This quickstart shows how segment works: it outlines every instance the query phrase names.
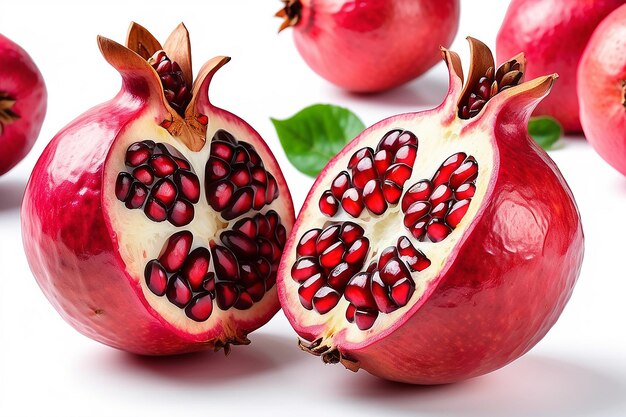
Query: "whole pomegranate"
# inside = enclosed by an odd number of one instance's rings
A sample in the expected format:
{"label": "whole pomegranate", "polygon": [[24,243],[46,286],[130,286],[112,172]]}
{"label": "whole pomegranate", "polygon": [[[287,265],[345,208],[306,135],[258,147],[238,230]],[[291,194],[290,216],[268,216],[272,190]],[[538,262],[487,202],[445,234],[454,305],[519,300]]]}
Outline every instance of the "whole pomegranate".
{"label": "whole pomegranate", "polygon": [[522,83],[526,60],[520,54],[496,69],[489,48],[471,37],[472,64],[464,87],[459,55],[443,50],[450,72],[450,87],[445,101],[434,110],[393,116],[363,131],[325,167],[308,195],[284,251],[278,275],[278,293],[286,316],[301,338],[301,347],[330,363],[340,362],[353,371],[361,368],[386,379],[410,383],[433,384],[453,382],[490,372],[521,356],[538,342],[556,321],[569,298],[580,271],[583,254],[583,235],[579,214],[572,194],[554,162],[528,136],[527,123],[534,106],[548,93],[557,75],[545,76]]}
{"label": "whole pomegranate", "polygon": [[520,51],[524,51],[529,61],[526,71],[526,78],[534,78],[543,74],[555,72],[559,74],[559,81],[552,94],[540,103],[535,110],[536,115],[549,115],[559,120],[566,132],[576,133],[581,131],[578,100],[576,91],[577,67],[584,49],[592,33],[601,20],[616,8],[625,3],[625,0],[598,0],[590,1],[568,0],[513,0],[510,4],[497,37],[496,46],[496,53],[498,60],[502,60]]}
{"label": "whole pomegranate", "polygon": [[47,97],[47,92],[43,78],[39,70],[27,52],[11,40],[0,34],[0,175],[7,172],[23,159],[33,146],[39,134],[46,113]]}
{"label": "whole pomegranate", "polygon": [[285,19],[280,30],[291,26],[296,47],[303,58],[314,71],[335,85],[354,92],[376,92],[396,87],[421,75],[439,61],[440,46],[450,46],[457,31],[460,11],[459,0],[283,0],[285,6],[276,15]]}
{"label": "whole pomegranate", "polygon": [[581,121],[586,138],[601,156],[622,174],[626,175],[626,5],[617,9],[602,22],[593,34],[582,57],[578,71],[578,93],[580,101]]}
{"label": "whole pomegranate", "polygon": [[181,23],[162,46],[145,28],[132,23],[125,47],[104,37],[97,38],[103,57],[122,74],[123,86],[115,98],[86,112],[60,131],[45,150],[36,165],[26,189],[22,209],[22,228],[27,258],[40,287],[59,313],[80,332],[107,345],[131,352],[154,355],[172,354],[248,343],[247,334],[267,322],[279,309],[275,280],[281,254],[294,220],[293,204],[282,174],[269,148],[255,130],[238,117],[209,103],[208,88],[214,73],[230,59],[217,56],[204,65],[193,82],[188,33]]}

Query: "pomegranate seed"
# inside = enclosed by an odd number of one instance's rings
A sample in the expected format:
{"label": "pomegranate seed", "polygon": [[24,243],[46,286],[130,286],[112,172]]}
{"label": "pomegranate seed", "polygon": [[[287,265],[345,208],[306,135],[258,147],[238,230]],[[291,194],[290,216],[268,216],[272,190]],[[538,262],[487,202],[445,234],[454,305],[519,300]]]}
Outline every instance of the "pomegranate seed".
{"label": "pomegranate seed", "polygon": [[372,295],[375,301],[378,311],[387,314],[392,312],[396,310],[397,306],[393,304],[389,297],[387,286],[383,282],[378,271],[375,271],[372,276],[372,280],[371,287]]}
{"label": "pomegranate seed", "polygon": [[269,173],[267,174],[268,178],[267,183],[266,200],[267,204],[268,204],[275,200],[279,196],[279,192],[278,185],[275,178],[270,174]]}
{"label": "pomegranate seed", "polygon": [[130,167],[136,167],[143,164],[147,162],[151,155],[151,150],[145,143],[137,142],[130,145],[127,150],[125,157],[125,164]]}
{"label": "pomegranate seed", "polygon": [[200,186],[198,177],[194,174],[188,171],[178,170],[174,175],[174,181],[179,191],[186,199],[192,203],[196,203],[199,201],[200,191]]}
{"label": "pomegranate seed", "polygon": [[337,266],[333,268],[328,277],[327,281],[329,286],[333,288],[338,291],[344,291],[345,288],[350,279],[352,278],[354,270],[349,264],[345,262],[340,262]]}
{"label": "pomegranate seed", "polygon": [[260,214],[256,214],[254,218],[256,222],[257,225],[258,235],[266,237],[270,237],[272,232],[272,228],[270,223],[267,217]]}
{"label": "pomegranate seed", "polygon": [[185,307],[191,300],[192,296],[192,292],[188,285],[182,277],[176,272],[170,279],[167,287],[166,294],[169,301],[178,307],[181,308]]}
{"label": "pomegranate seed", "polygon": [[353,169],[357,165],[360,160],[366,157],[372,158],[373,159],[374,152],[372,148],[366,147],[367,148],[362,148],[355,152],[352,156],[348,164],[348,169]]}
{"label": "pomegranate seed", "polygon": [[427,231],[427,235],[431,242],[439,242],[443,240],[450,234],[452,230],[442,221],[444,220],[437,219],[433,219],[428,225],[426,231]]}
{"label": "pomegranate seed", "polygon": [[376,261],[372,261],[368,267],[367,270],[367,272],[371,273],[375,271],[378,267],[378,263]]}
{"label": "pomegranate seed", "polygon": [[461,152],[452,155],[442,164],[434,176],[432,182],[434,187],[438,187],[440,185],[448,182],[452,173],[463,163],[467,156],[465,153]]}
{"label": "pomegranate seed", "polygon": [[331,288],[327,287],[321,287],[316,293],[313,298],[312,304],[316,311],[320,314],[325,314],[332,310],[338,303],[341,296],[338,292]]}
{"label": "pomegranate seed", "polygon": [[207,200],[210,206],[215,210],[219,212],[223,211],[229,203],[233,195],[235,187],[230,181],[226,180],[223,180],[207,185],[206,192],[207,196]]}
{"label": "pomegranate seed", "polygon": [[369,241],[366,237],[362,237],[354,242],[348,249],[345,256],[345,261],[349,264],[360,268],[363,264],[369,250]]}
{"label": "pomegranate seed", "polygon": [[[221,141],[213,141],[211,144],[211,148],[210,155],[216,157],[224,161],[231,161],[234,154],[233,146],[229,143]],[[211,158],[208,159],[211,160]]]}
{"label": "pomegranate seed", "polygon": [[297,282],[301,283],[307,280],[313,276],[320,273],[320,269],[316,258],[310,257],[304,257],[297,260],[292,267],[291,271],[291,275],[293,279]]}
{"label": "pomegranate seed", "polygon": [[168,60],[164,60],[157,64],[157,68],[156,69],[157,73],[162,74],[166,73],[171,71],[171,62]]}
{"label": "pomegranate seed", "polygon": [[[172,90],[168,89],[164,89],[164,95],[167,101],[172,105],[175,98],[175,94]],[[174,84],[173,77],[172,78],[169,74],[162,77],[161,78],[162,80],[164,85],[172,85]]]}
{"label": "pomegranate seed", "polygon": [[356,308],[353,304],[349,304],[346,310],[346,314],[345,315],[346,319],[349,323],[353,323],[356,310]]}
{"label": "pomegranate seed", "polygon": [[389,167],[393,162],[393,155],[388,151],[383,149],[378,151],[374,156],[374,163],[376,170],[379,175],[383,175],[383,174]]}
{"label": "pomegranate seed", "polygon": [[345,222],[341,228],[340,239],[347,245],[349,245],[356,241],[359,238],[363,236],[364,232],[363,228],[352,222]]}
{"label": "pomegranate seed", "polygon": [[408,228],[412,227],[429,213],[431,208],[431,204],[423,201],[419,201],[412,204],[405,213],[404,221],[404,225]]}
{"label": "pomegranate seed", "polygon": [[456,228],[462,219],[465,215],[469,207],[471,200],[467,199],[468,200],[463,200],[458,202],[453,205],[449,213],[446,217],[446,222],[452,229]]}
{"label": "pomegranate seed", "polygon": [[198,291],[201,289],[210,265],[210,254],[209,250],[203,247],[198,247],[192,251],[186,259],[182,267],[181,273],[182,277],[186,280],[194,291]]}
{"label": "pomegranate seed", "polygon": [[400,257],[409,267],[413,271],[420,271],[424,270],[429,267],[431,263],[429,259],[424,255],[424,253],[414,247],[410,241],[405,235],[399,238],[397,245]]}
{"label": "pomegranate seed", "polygon": [[442,202],[447,201],[453,198],[452,190],[450,188],[447,184],[442,184],[436,187],[430,198],[431,204],[435,206]]}
{"label": "pomegranate seed", "polygon": [[213,272],[209,272],[206,276],[201,287],[205,290],[211,293],[214,291],[215,287],[215,275]]}
{"label": "pomegranate seed", "polygon": [[317,256],[317,251],[315,245],[318,238],[321,233],[321,229],[316,228],[310,230],[303,234],[296,248],[296,252],[299,257],[310,256]]}
{"label": "pomegranate seed", "polygon": [[231,161],[233,163],[245,163],[249,162],[250,159],[248,151],[242,146],[240,145],[234,148],[234,155]]}
{"label": "pomegranate seed", "polygon": [[189,171],[191,169],[190,166],[189,162],[181,158],[176,157],[172,157],[175,161],[178,168]]}
{"label": "pomegranate seed", "polygon": [[151,185],[154,180],[154,172],[149,166],[143,165],[138,167],[133,170],[133,176],[139,181],[146,185]]}
{"label": "pomegranate seed", "polygon": [[159,256],[159,260],[161,264],[165,269],[167,271],[171,273],[181,268],[188,254],[192,244],[193,236],[189,231],[182,231],[172,235],[168,240],[166,245]]}
{"label": "pomegranate seed", "polygon": [[418,140],[417,142],[417,137],[412,133],[409,131],[405,131],[399,136],[398,141],[398,147],[400,147],[409,144],[417,146]]}
{"label": "pomegranate seed", "polygon": [[148,192],[147,188],[143,185],[135,181],[130,188],[130,192],[125,202],[125,206],[130,209],[136,209],[142,207],[146,199]]}
{"label": "pomegranate seed", "polygon": [[233,229],[239,231],[243,233],[247,236],[251,238],[255,237],[257,234],[257,225],[255,221],[251,218],[247,218],[238,221],[234,226]]}
{"label": "pomegranate seed", "polygon": [[275,235],[275,239],[280,249],[284,248],[287,238],[287,232],[285,226],[281,224],[279,224],[276,228]]}
{"label": "pomegranate seed", "polygon": [[268,260],[264,258],[258,258],[256,261],[256,267],[258,272],[265,280],[269,279],[269,277],[272,271],[272,268]]}
{"label": "pomegranate seed", "polygon": [[321,254],[323,252],[338,240],[341,232],[341,225],[337,224],[328,227],[320,234],[316,242],[316,249],[318,254]]}
{"label": "pomegranate seed", "polygon": [[365,185],[369,180],[377,178],[376,170],[373,164],[373,160],[369,157],[364,157],[358,162],[356,166],[353,170],[353,177],[352,181],[355,188],[363,189]]}
{"label": "pomegranate seed", "polygon": [[410,228],[410,231],[414,238],[422,242],[424,238],[426,233],[426,229],[427,221],[418,221],[415,225]]}
{"label": "pomegranate seed", "polygon": [[205,176],[208,181],[216,181],[222,179],[226,177],[230,174],[231,170],[229,163],[219,158],[215,157],[210,157],[205,167]]}
{"label": "pomegranate seed", "polygon": [[391,286],[403,278],[411,278],[410,273],[405,264],[397,258],[393,258],[382,267],[380,271],[380,276],[382,280],[386,285]]}
{"label": "pomegranate seed", "polygon": [[339,207],[339,203],[335,198],[330,190],[326,190],[322,195],[319,202],[319,208],[322,213],[327,216],[330,217],[334,216],[337,212]]}
{"label": "pomegranate seed", "polygon": [[399,307],[404,307],[406,305],[413,294],[415,288],[414,283],[410,280],[405,278],[400,280],[395,284],[391,287],[390,294],[391,298],[395,304]]}
{"label": "pomegranate seed", "polygon": [[469,199],[473,197],[475,193],[476,190],[476,186],[472,183],[466,183],[458,187],[454,193],[454,196],[456,200],[460,200]]}
{"label": "pomegranate seed", "polygon": [[185,311],[186,315],[191,319],[197,322],[203,322],[207,320],[211,316],[213,309],[213,301],[211,297],[208,293],[202,293],[195,296],[186,308]]}
{"label": "pomegranate seed", "polygon": [[149,198],[144,208],[144,212],[149,219],[155,222],[161,222],[167,220],[167,209],[164,204],[158,201],[153,198]]}
{"label": "pomegranate seed", "polygon": [[382,251],[379,257],[379,262],[377,263],[381,266],[385,266],[388,262],[394,258],[396,258],[399,256],[397,248],[394,246],[389,246]]}
{"label": "pomegranate seed", "polygon": [[388,150],[394,153],[398,149],[399,137],[403,132],[402,130],[396,129],[390,131],[386,133],[380,141],[377,147],[377,150]]}
{"label": "pomegranate seed", "polygon": [[321,289],[324,285],[324,280],[319,273],[306,280],[298,289],[298,292],[300,301],[304,308],[308,310],[313,310],[313,298],[319,289]]}
{"label": "pomegranate seed", "polygon": [[384,181],[382,185],[382,191],[385,198],[388,203],[394,205],[398,203],[402,194],[402,187],[390,181]]}
{"label": "pomegranate seed", "polygon": [[255,256],[258,250],[256,243],[251,239],[244,234],[238,231],[224,231],[220,237],[221,241],[228,247],[232,249],[235,254],[240,256],[249,257]]}
{"label": "pomegranate seed", "polygon": [[344,242],[338,241],[323,251],[319,257],[319,261],[321,266],[328,269],[331,269],[338,265],[342,260],[345,249]]}
{"label": "pomegranate seed", "polygon": [[220,129],[215,132],[215,133],[213,137],[213,140],[218,140],[233,144],[237,144],[237,141],[232,134],[225,130],[221,129]]}
{"label": "pomegranate seed", "polygon": [[407,144],[398,149],[396,153],[394,163],[405,164],[412,168],[417,154],[417,146],[413,145]]}
{"label": "pomegranate seed", "polygon": [[445,201],[447,202],[442,202],[440,203],[432,209],[430,215],[434,218],[439,218],[441,219],[445,217],[451,204],[451,201]]}
{"label": "pomegranate seed", "polygon": [[258,247],[258,251],[259,255],[269,260],[274,261],[278,261],[280,257],[280,251],[274,250],[274,245],[268,240],[264,238],[260,237],[256,241]]}
{"label": "pomegranate seed", "polygon": [[235,280],[239,278],[239,268],[237,259],[230,249],[216,244],[212,249],[214,268],[219,280]]}
{"label": "pomegranate seed", "polygon": [[177,189],[175,184],[169,179],[165,178],[158,181],[153,188],[151,193],[151,197],[157,200],[163,204],[167,208],[171,207],[175,200],[177,195]]}
{"label": "pomegranate seed", "polygon": [[452,173],[449,183],[452,188],[455,189],[464,183],[469,182],[475,180],[478,174],[478,165],[476,161],[472,159],[469,159],[464,163]]}
{"label": "pomegranate seed", "polygon": [[265,187],[257,184],[258,183],[253,183],[251,186],[254,195],[253,200],[253,208],[256,210],[260,210],[266,203],[266,197],[267,191]]}
{"label": "pomegranate seed", "polygon": [[[275,230],[280,220],[278,215],[275,211],[271,210],[272,211],[267,212],[266,216],[265,216],[268,221],[270,225],[270,230]],[[268,235],[265,237],[269,237],[269,233]]]}
{"label": "pomegranate seed", "polygon": [[253,192],[252,188],[248,187],[244,187],[237,190],[233,195],[232,200],[227,208],[221,212],[222,217],[227,220],[231,220],[245,213],[250,211],[252,208],[253,196]]}
{"label": "pomegranate seed", "polygon": [[376,215],[380,215],[384,213],[387,209],[387,203],[383,194],[381,186],[379,180],[369,180],[363,190],[363,202],[370,212]]}
{"label": "pomegranate seed", "polygon": [[264,295],[265,295],[266,289],[265,284],[261,281],[260,281],[256,283],[249,286],[248,285],[247,291],[251,298],[253,302],[258,302],[263,299]]}
{"label": "pomegranate seed", "polygon": [[433,187],[429,180],[423,180],[418,182],[409,188],[406,193],[402,201],[402,211],[405,212],[408,210],[409,206],[416,202],[421,201],[428,201],[433,189]]}
{"label": "pomegranate seed", "polygon": [[149,161],[149,165],[153,168],[154,172],[157,177],[165,177],[170,175],[174,173],[177,168],[176,162],[170,156],[163,154],[158,155],[154,155]]}
{"label": "pomegranate seed", "polygon": [[346,171],[341,171],[333,181],[331,185],[331,189],[330,190],[335,199],[340,199],[343,195],[347,189],[351,187],[351,181],[349,175]]}
{"label": "pomegranate seed", "polygon": [[356,310],[354,317],[354,321],[357,326],[360,330],[367,330],[371,328],[374,324],[378,316],[378,312],[373,311],[361,310]]}
{"label": "pomegranate seed", "polygon": [[184,226],[188,224],[193,220],[194,216],[194,208],[192,204],[184,200],[177,200],[174,204],[170,210],[168,217],[169,222],[175,226],[179,227]]}
{"label": "pomegranate seed", "polygon": [[125,172],[119,173],[116,181],[115,192],[117,199],[123,202],[127,199],[130,193],[132,182],[133,184],[134,178],[130,174]]}
{"label": "pomegranate seed", "polygon": [[251,173],[252,179],[260,184],[265,186],[267,183],[267,174],[261,163],[261,166],[253,166],[251,169]]}
{"label": "pomegranate seed", "polygon": [[250,158],[250,163],[254,166],[258,166],[263,167],[263,163],[260,157],[252,145],[244,141],[240,141],[239,143],[247,150]]}
{"label": "pomegranate seed", "polygon": [[242,310],[246,310],[252,307],[254,303],[250,294],[246,291],[242,291],[241,293],[240,291],[239,297],[234,306],[237,309]]}
{"label": "pomegranate seed", "polygon": [[388,181],[392,182],[402,187],[406,181],[410,178],[412,172],[412,168],[407,165],[403,164],[394,164],[385,172],[384,179]]}
{"label": "pomegranate seed", "polygon": [[232,166],[232,172],[230,176],[230,181],[234,183],[237,187],[242,187],[251,183],[251,176],[250,169],[244,164],[236,164]]}
{"label": "pomegranate seed", "polygon": [[376,308],[376,304],[372,296],[370,286],[370,273],[363,272],[354,276],[349,282],[345,290],[344,295],[347,300],[358,308]]}
{"label": "pomegranate seed", "polygon": [[146,283],[148,287],[154,294],[158,296],[162,296],[165,294],[167,286],[167,276],[166,272],[161,265],[157,260],[152,260],[147,264],[145,269],[144,276]]}
{"label": "pomegranate seed", "polygon": [[261,279],[258,274],[256,270],[252,264],[248,262],[240,262],[239,269],[241,281],[246,285],[251,285],[260,280]]}
{"label": "pomegranate seed", "polygon": [[349,188],[344,194],[341,201],[342,208],[349,214],[354,217],[358,217],[361,213],[364,207],[361,195],[359,193],[356,188]]}
{"label": "pomegranate seed", "polygon": [[234,306],[238,299],[240,290],[234,283],[228,282],[219,282],[215,284],[215,289],[216,299],[218,307],[222,310],[227,310]]}

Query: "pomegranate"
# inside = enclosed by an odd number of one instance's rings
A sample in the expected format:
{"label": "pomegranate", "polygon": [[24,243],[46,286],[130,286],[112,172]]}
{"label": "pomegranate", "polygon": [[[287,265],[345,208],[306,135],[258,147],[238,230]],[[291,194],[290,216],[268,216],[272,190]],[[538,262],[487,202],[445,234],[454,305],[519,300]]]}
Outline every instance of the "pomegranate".
{"label": "pomegranate", "polygon": [[619,8],[612,13],[601,23],[593,34],[582,57],[578,71],[578,92],[581,110],[580,116],[586,138],[601,156],[622,174],[626,175],[626,5]]}
{"label": "pomegranate", "polygon": [[448,96],[437,109],[388,118],[361,133],[325,167],[310,191],[285,248],[278,275],[278,291],[285,314],[299,335],[302,349],[320,356],[327,363],[340,362],[353,371],[361,368],[386,379],[410,383],[433,384],[453,382],[490,372],[519,357],[537,343],[555,322],[569,298],[580,271],[583,254],[583,234],[578,210],[569,188],[553,161],[527,134],[527,123],[534,106],[548,93],[557,75],[548,75],[524,83],[525,60],[522,53],[495,69],[491,52],[483,43],[470,38],[472,61],[465,87],[458,54],[443,50],[450,71]]}
{"label": "pomegranate", "polygon": [[26,51],[0,33],[0,98],[0,160],[0,175],[7,172],[23,159],[33,146],[39,134],[46,113],[47,97],[47,92],[43,78],[38,68]]}
{"label": "pomegranate", "polygon": [[276,15],[285,19],[280,30],[293,26],[293,36],[297,50],[306,62],[316,73],[337,86],[355,92],[377,92],[401,85],[421,75],[439,61],[439,45],[449,46],[454,38],[459,24],[460,0],[348,0],[283,0],[285,6]]}
{"label": "pomegranate", "polygon": [[520,51],[524,51],[529,61],[526,71],[526,79],[534,78],[546,73],[555,72],[559,73],[559,82],[553,93],[537,106],[535,114],[552,116],[560,122],[566,132],[576,133],[581,131],[578,99],[576,91],[577,67],[584,49],[593,31],[603,18],[620,5],[624,4],[624,0],[599,0],[582,2],[577,0],[513,0],[508,7],[504,20],[497,37],[496,46],[496,55],[500,61]]}
{"label": "pomegranate", "polygon": [[27,186],[22,209],[22,226],[26,253],[33,273],[44,293],[61,315],[80,332],[107,345],[139,354],[164,355],[249,343],[246,335],[268,321],[279,309],[275,280],[281,254],[294,220],[292,201],[279,166],[262,138],[242,119],[209,103],[208,88],[214,73],[230,59],[217,56],[204,65],[193,82],[188,33],[181,23],[162,46],[145,28],[133,23],[129,30],[126,47],[104,37],[97,38],[103,57],[122,74],[123,86],[116,98],[88,111],[59,132],[40,157]]}

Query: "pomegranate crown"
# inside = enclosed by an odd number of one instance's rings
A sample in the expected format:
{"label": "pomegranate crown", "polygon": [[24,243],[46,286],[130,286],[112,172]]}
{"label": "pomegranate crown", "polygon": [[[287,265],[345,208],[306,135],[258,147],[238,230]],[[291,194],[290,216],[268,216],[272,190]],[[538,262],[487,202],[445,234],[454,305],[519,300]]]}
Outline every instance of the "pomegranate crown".
{"label": "pomegranate crown", "polygon": [[536,104],[549,93],[558,75],[554,74],[544,76],[525,82],[524,77],[526,62],[525,55],[521,53],[503,63],[496,69],[492,52],[484,43],[472,37],[467,37],[470,47],[470,65],[467,79],[464,83],[464,76],[460,58],[457,53],[441,48],[444,59],[448,66],[450,73],[450,96],[456,100],[457,111],[457,117],[461,119],[470,119],[479,115],[487,104],[492,101],[498,101],[503,106],[514,98],[522,99],[521,105],[515,107],[521,110],[516,112],[528,118]]}
{"label": "pomegranate crown", "polygon": [[188,30],[181,22],[169,36],[163,46],[159,42],[148,30],[135,22],[131,22],[127,35],[125,46],[103,36],[98,36],[98,44],[103,56],[122,76],[125,90],[142,97],[159,98],[167,114],[161,123],[173,136],[177,137],[190,149],[196,151],[202,148],[206,140],[206,127],[208,120],[205,109],[210,106],[208,95],[208,88],[212,77],[216,71],[231,59],[226,56],[218,56],[205,63],[194,81],[192,69],[191,49]]}

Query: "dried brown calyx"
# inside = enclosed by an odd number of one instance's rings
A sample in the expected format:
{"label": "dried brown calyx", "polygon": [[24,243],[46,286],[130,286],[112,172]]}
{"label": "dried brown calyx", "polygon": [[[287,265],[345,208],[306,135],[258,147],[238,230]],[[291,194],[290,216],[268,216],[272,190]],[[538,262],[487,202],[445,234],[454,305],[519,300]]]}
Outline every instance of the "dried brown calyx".
{"label": "dried brown calyx", "polygon": [[274,16],[284,19],[279,29],[279,32],[289,27],[295,26],[300,20],[302,9],[302,3],[298,0],[282,0],[285,6],[277,12]]}
{"label": "dried brown calyx", "polygon": [[505,62],[496,70],[492,53],[484,43],[472,38],[468,38],[470,45],[471,60],[469,76],[458,105],[458,116],[463,119],[469,119],[478,115],[489,100],[499,93],[507,89],[522,84],[525,67],[525,59],[522,53]]}
{"label": "dried brown calyx", "polygon": [[626,80],[622,80],[621,82],[622,96],[622,104],[625,108],[626,106]]}
{"label": "dried brown calyx", "polygon": [[10,96],[6,93],[0,92],[0,134],[2,134],[5,126],[19,119],[19,115],[14,112],[12,108],[16,101]]}

